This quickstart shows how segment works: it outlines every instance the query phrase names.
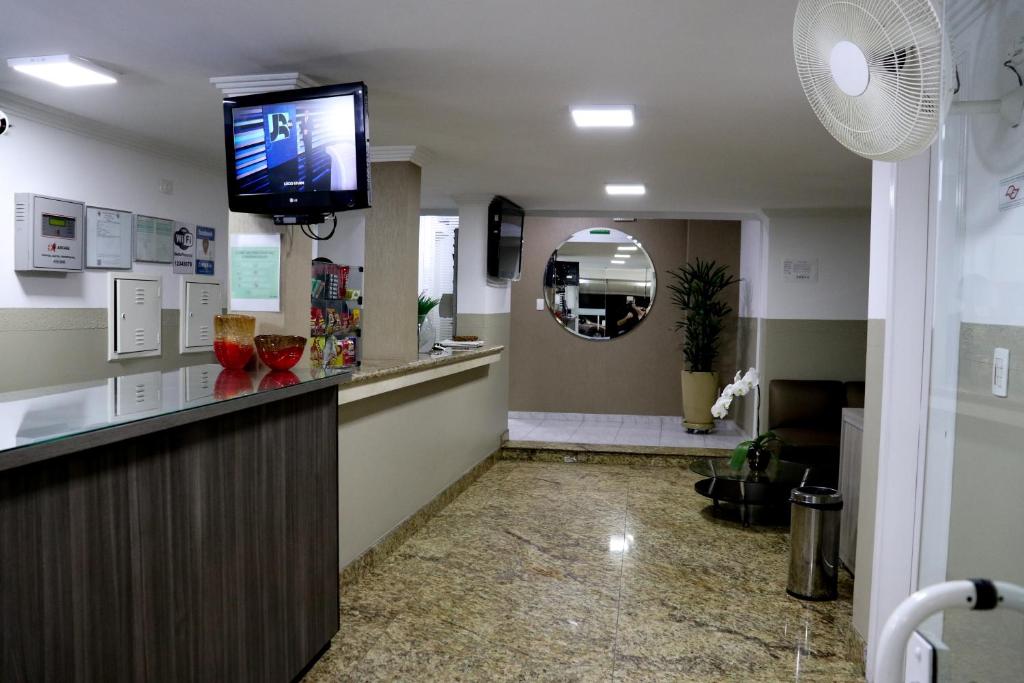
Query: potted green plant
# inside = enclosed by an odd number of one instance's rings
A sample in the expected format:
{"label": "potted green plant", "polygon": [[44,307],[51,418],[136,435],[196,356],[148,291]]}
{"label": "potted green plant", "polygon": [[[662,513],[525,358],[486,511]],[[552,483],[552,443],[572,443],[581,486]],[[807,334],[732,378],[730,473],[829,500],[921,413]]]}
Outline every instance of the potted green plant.
{"label": "potted green plant", "polygon": [[751,440],[744,441],[737,445],[730,460],[730,467],[735,470],[741,470],[745,462],[748,466],[750,471],[756,473],[764,472],[779,449],[783,446],[783,442],[774,432],[768,431]]}
{"label": "potted green plant", "polygon": [[439,304],[440,300],[427,296],[426,291],[419,293],[417,300],[417,325],[418,351],[421,353],[429,353],[436,341],[436,333],[429,319],[428,314]]}
{"label": "potted green plant", "polygon": [[726,266],[698,258],[674,270],[667,271],[671,279],[668,287],[672,293],[672,301],[682,314],[674,328],[683,334],[683,350],[685,366],[681,378],[683,401],[683,424],[690,432],[708,433],[715,427],[711,410],[718,393],[718,375],[712,368],[718,355],[720,339],[726,318],[733,310],[720,296],[726,289],[738,282]]}

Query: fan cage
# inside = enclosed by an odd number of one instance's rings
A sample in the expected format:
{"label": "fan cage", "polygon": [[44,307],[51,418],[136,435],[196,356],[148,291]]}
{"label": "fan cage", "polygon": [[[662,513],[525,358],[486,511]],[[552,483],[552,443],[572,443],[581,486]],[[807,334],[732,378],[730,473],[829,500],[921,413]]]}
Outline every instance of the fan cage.
{"label": "fan cage", "polygon": [[[937,134],[942,106],[942,35],[938,16],[929,0],[801,0],[797,10],[793,36],[795,61],[801,84],[814,112],[831,135],[850,150],[869,159],[891,161],[907,158],[929,147]],[[861,49],[868,62],[869,82],[864,94],[849,97],[833,79],[830,62],[831,50],[839,41],[849,41]]]}

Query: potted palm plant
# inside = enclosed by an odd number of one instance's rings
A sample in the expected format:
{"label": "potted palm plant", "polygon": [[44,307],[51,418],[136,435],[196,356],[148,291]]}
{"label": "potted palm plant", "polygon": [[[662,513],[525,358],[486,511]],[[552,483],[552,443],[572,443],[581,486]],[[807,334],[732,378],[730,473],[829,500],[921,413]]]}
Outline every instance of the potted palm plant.
{"label": "potted palm plant", "polygon": [[718,374],[712,370],[719,351],[719,344],[725,318],[733,311],[720,295],[729,287],[738,282],[726,266],[698,258],[668,273],[672,279],[668,286],[672,294],[672,301],[682,314],[674,326],[683,336],[684,368],[681,379],[683,402],[683,422],[688,431],[706,433],[715,428],[711,409],[718,395]]}

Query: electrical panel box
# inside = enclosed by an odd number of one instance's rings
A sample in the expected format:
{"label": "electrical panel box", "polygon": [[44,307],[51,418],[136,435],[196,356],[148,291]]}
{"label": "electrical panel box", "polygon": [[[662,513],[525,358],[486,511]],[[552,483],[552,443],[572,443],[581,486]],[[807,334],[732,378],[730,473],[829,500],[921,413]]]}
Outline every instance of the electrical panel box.
{"label": "electrical panel box", "polygon": [[219,282],[198,277],[187,276],[181,279],[180,353],[212,351],[214,336],[214,316],[222,312],[223,305],[222,288]]}
{"label": "electrical panel box", "polygon": [[161,278],[136,275],[111,275],[110,286],[111,297],[109,313],[109,360],[161,355],[161,303],[162,297]]}
{"label": "electrical panel box", "polygon": [[15,271],[80,272],[83,268],[83,249],[85,226],[85,203],[48,197],[27,193],[15,193]]}

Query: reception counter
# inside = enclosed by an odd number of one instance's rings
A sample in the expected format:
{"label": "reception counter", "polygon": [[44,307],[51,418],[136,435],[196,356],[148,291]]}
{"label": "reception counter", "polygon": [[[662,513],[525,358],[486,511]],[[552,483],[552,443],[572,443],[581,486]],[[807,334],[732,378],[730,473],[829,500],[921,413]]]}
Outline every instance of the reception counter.
{"label": "reception counter", "polygon": [[496,362],[500,346],[403,363],[373,363],[356,373],[302,369],[286,372],[231,372],[209,364],[0,396],[0,681],[142,680],[289,681],[301,673],[329,643],[338,628],[339,519],[339,415],[348,403]]}

